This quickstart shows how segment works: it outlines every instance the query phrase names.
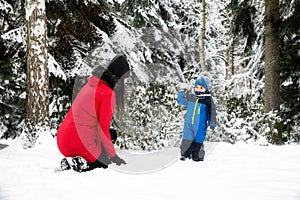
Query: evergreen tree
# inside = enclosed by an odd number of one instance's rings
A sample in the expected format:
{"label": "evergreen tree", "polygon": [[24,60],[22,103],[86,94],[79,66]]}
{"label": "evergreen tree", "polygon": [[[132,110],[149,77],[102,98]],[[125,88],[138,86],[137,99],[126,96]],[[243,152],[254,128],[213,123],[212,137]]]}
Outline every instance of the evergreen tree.
{"label": "evergreen tree", "polygon": [[122,148],[128,149],[149,150],[156,150],[165,147],[171,147],[178,146],[181,136],[182,122],[181,118],[183,117],[179,111],[179,108],[173,104],[176,101],[174,93],[176,93],[175,89],[167,79],[161,82],[151,83],[148,86],[136,85],[135,89],[130,91],[127,99],[128,103],[124,115],[116,128],[119,128],[121,132],[121,136],[118,140],[117,145]]}
{"label": "evergreen tree", "polygon": [[0,138],[15,138],[20,134],[23,128],[22,125],[24,123],[25,103],[25,45],[26,47],[25,36],[24,5],[23,1],[0,1],[0,41],[0,108]]}
{"label": "evergreen tree", "polygon": [[289,1],[284,1],[281,6],[282,20],[280,27],[280,45],[281,49],[280,58],[280,78],[281,86],[280,90],[281,102],[282,105],[281,110],[281,115],[284,122],[283,127],[283,131],[286,133],[282,136],[284,141],[299,141],[300,137],[299,130],[296,128],[299,127],[300,115],[300,83],[299,79],[300,75],[300,57],[299,53],[300,45],[300,26],[299,22],[300,18],[300,1],[293,1],[293,4]]}
{"label": "evergreen tree", "polygon": [[133,27],[137,28],[150,27],[154,25],[159,26],[159,22],[158,18],[153,14],[156,12],[154,6],[154,0],[127,0],[122,4],[123,10],[123,12],[122,12],[133,26]]}
{"label": "evergreen tree", "polygon": [[[164,138],[179,130],[183,117],[172,118],[171,114],[167,117],[167,113],[177,113],[175,102],[169,108],[165,95],[176,95],[177,91],[176,87],[180,79],[177,73],[179,67],[185,80],[191,84],[199,74],[199,29],[202,24],[201,1],[185,1],[125,0],[122,4],[112,1],[71,0],[71,1],[61,0],[57,1],[46,1],[47,19],[50,115],[52,129],[56,129],[64,117],[77,92],[90,74],[91,68],[96,64],[106,65],[115,53],[125,53],[133,67],[132,79],[127,86],[130,102],[135,103],[137,110],[129,109],[127,114],[138,117],[135,119],[128,119],[128,123],[146,122],[146,127],[153,127],[156,131],[155,135]],[[206,61],[206,65],[212,74],[211,80],[219,115],[219,125],[216,130],[208,139],[234,142],[239,140],[254,141],[266,138],[274,141],[270,136],[265,134],[267,120],[279,122],[280,118],[262,113],[264,82],[264,1],[237,0],[224,0],[220,1],[206,1],[206,33],[204,38]],[[0,66],[0,105],[0,129],[2,137],[14,137],[19,135],[25,118],[25,83],[26,53],[25,10],[23,1],[2,1],[0,3]],[[299,41],[299,10],[299,1],[282,0],[280,5],[282,20],[279,26],[280,49],[281,115],[283,122],[281,127],[285,141],[297,141],[299,130],[299,111],[298,107],[299,83],[298,57]],[[155,99],[154,92],[160,95],[161,107],[149,100],[149,104],[160,107],[161,113],[144,111],[143,99],[150,97]],[[149,135],[138,141],[144,141],[144,147],[151,148],[160,142]],[[158,129],[157,121],[151,119],[160,113],[167,125],[165,129]],[[135,97],[134,92],[137,87],[139,92]],[[129,135],[123,135],[124,142]],[[131,137],[130,144],[135,142]]]}
{"label": "evergreen tree", "polygon": [[63,0],[59,1],[48,1],[46,4],[47,13],[48,43],[49,53],[51,60],[50,64],[49,62],[50,74],[49,80],[51,97],[50,95],[51,128],[56,129],[65,116],[71,104],[73,99],[80,88],[77,84],[77,80],[85,80],[94,64],[94,63],[89,60],[94,57],[90,53],[95,47],[103,43],[103,39],[111,37],[115,29],[114,19],[111,14],[109,5],[104,1],[68,1]]}

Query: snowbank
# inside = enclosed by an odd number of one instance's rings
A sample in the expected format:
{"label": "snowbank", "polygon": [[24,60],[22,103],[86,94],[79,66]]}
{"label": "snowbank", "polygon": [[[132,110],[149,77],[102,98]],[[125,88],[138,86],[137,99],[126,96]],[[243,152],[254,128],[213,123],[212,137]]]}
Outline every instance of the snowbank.
{"label": "snowbank", "polygon": [[[231,145],[224,143],[218,143],[208,154],[204,162],[197,163],[190,160],[184,161],[175,160],[165,167],[152,173],[141,173],[137,175],[130,173],[123,173],[121,167],[112,166],[108,169],[97,169],[90,172],[82,173],[71,171],[66,171],[58,173],[53,173],[53,168],[56,167],[62,157],[57,149],[55,138],[39,145],[32,149],[24,150],[16,143],[0,151],[0,200],[36,200],[40,199],[47,200],[56,200],[99,199],[141,199],[146,200],[163,199],[192,199],[231,200],[261,200],[300,200],[300,145],[278,146],[264,146],[240,144]],[[118,151],[129,164],[132,154],[128,152]],[[157,162],[162,160],[164,153],[157,154]],[[147,154],[137,151],[135,154],[146,158]],[[170,149],[165,152],[177,152]]]}

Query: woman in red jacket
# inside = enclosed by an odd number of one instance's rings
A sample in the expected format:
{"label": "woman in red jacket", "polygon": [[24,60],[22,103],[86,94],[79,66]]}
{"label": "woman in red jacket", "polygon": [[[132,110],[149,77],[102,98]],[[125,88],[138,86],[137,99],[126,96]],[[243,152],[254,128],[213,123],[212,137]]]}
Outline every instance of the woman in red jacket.
{"label": "woman in red jacket", "polygon": [[57,136],[57,142],[59,150],[66,158],[62,159],[61,164],[62,170],[68,169],[72,168],[77,171],[87,171],[99,167],[107,168],[107,165],[111,163],[116,163],[117,165],[126,164],[124,160],[119,157],[116,153],[109,130],[114,111],[116,105],[118,115],[124,109],[124,82],[130,73],[130,68],[128,63],[124,56],[118,54],[109,64],[106,70],[100,66],[96,67],[92,73],[94,75],[89,78],[87,83],[80,91],[77,95],[68,113],[58,129]]}

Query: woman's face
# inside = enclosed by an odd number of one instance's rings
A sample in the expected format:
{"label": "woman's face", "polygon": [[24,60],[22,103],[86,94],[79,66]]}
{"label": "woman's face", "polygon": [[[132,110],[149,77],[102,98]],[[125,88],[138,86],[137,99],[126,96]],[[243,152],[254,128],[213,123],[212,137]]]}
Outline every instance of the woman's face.
{"label": "woman's face", "polygon": [[198,92],[202,92],[203,93],[207,90],[202,86],[198,85],[195,86],[195,91]]}
{"label": "woman's face", "polygon": [[124,81],[124,86],[126,83],[128,78],[125,78]]}

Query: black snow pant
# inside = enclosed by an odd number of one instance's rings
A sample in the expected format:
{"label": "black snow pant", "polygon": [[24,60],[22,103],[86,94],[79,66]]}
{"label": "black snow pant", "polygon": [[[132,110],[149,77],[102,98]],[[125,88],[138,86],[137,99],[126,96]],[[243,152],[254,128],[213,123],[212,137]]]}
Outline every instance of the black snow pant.
{"label": "black snow pant", "polygon": [[191,140],[182,140],[180,148],[181,154],[181,156],[184,156],[186,158],[190,157],[191,153],[192,155],[193,149],[193,141]]}
{"label": "black snow pant", "polygon": [[204,159],[205,154],[204,147],[203,143],[198,143],[194,141],[193,143],[193,147],[192,158],[194,161],[203,161]]}
{"label": "black snow pant", "polygon": [[204,160],[205,153],[204,149],[204,145],[203,143],[199,143],[191,140],[182,140],[182,142],[180,148],[181,152],[181,156],[184,156],[186,158],[193,158],[194,161],[199,161]]}

